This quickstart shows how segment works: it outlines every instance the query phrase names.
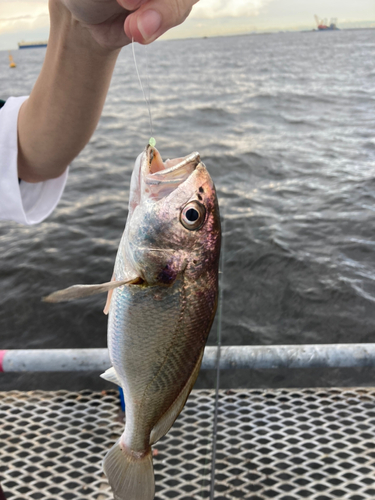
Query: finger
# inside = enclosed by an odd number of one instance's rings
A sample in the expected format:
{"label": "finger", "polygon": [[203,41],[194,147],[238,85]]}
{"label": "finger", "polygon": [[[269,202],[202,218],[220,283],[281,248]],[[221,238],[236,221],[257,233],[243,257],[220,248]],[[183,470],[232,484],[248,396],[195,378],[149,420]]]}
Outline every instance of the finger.
{"label": "finger", "polygon": [[147,0],[117,0],[118,4],[126,10],[132,12],[136,10],[143,4],[147,2]]}
{"label": "finger", "polygon": [[136,11],[131,14],[126,18],[124,26],[125,32],[128,37],[139,43],[144,44],[149,44],[171,28],[180,24],[188,17],[193,5],[199,0],[149,0]]}

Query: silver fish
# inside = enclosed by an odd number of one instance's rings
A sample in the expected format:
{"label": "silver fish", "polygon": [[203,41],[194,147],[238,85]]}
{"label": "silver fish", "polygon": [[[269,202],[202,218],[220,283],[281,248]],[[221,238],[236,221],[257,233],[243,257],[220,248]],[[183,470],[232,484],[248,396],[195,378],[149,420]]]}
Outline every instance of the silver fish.
{"label": "silver fish", "polygon": [[[206,342],[216,311],[218,291],[218,271],[221,235],[219,210],[214,184],[197,152],[186,157],[163,162],[156,148],[148,146],[136,161],[131,181],[128,218],[117,254],[112,281],[101,286],[100,291],[109,290],[106,308],[109,312],[108,329],[108,346],[112,367],[102,376],[123,387],[126,407],[125,431],[104,458],[103,469],[112,488],[115,500],[152,500],[154,496],[154,479],[151,446],[167,433],[184,406],[198,375]],[[67,299],[90,293],[80,288],[68,288]],[[53,301],[53,293],[48,300]]]}

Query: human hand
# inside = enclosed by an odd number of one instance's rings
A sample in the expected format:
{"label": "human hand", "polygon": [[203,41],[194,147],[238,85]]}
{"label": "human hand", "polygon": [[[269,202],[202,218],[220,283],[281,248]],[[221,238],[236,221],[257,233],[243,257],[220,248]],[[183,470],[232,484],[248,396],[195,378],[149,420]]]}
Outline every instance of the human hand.
{"label": "human hand", "polygon": [[142,44],[149,44],[171,28],[182,23],[188,17],[193,5],[199,0],[50,0],[50,6],[57,2],[63,4],[70,12],[75,20],[79,21],[90,33],[98,44],[107,49],[118,49],[128,44],[132,39]]}
{"label": "human hand", "polygon": [[124,28],[128,37],[139,43],[144,44],[150,43],[172,28],[182,23],[189,15],[193,6],[199,0],[117,0],[120,5],[129,10],[136,10],[126,17]]}

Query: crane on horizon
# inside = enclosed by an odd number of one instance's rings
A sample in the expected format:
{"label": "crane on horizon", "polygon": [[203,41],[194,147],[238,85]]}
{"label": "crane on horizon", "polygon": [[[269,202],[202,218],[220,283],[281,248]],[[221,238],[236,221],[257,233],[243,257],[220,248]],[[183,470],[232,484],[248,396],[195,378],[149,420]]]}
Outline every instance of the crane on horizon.
{"label": "crane on horizon", "polygon": [[316,20],[318,30],[322,31],[323,30],[334,30],[338,29],[337,26],[337,18],[331,18],[329,26],[327,20],[328,19],[319,19],[319,18],[316,14],[315,17],[315,22]]}

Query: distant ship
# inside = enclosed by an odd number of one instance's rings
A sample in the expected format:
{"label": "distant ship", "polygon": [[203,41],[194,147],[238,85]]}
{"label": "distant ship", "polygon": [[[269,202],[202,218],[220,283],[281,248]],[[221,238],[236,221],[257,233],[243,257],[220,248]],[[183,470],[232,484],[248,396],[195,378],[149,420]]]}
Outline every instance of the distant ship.
{"label": "distant ship", "polygon": [[36,48],[47,47],[47,41],[46,41],[25,42],[23,41],[18,43],[18,47],[19,49],[32,48]]}
{"label": "distant ship", "polygon": [[315,19],[317,24],[317,27],[319,31],[336,30],[340,30],[337,26],[337,20],[338,19],[334,18],[331,19],[329,24],[328,25],[327,19],[319,19],[317,15],[315,15]]}

